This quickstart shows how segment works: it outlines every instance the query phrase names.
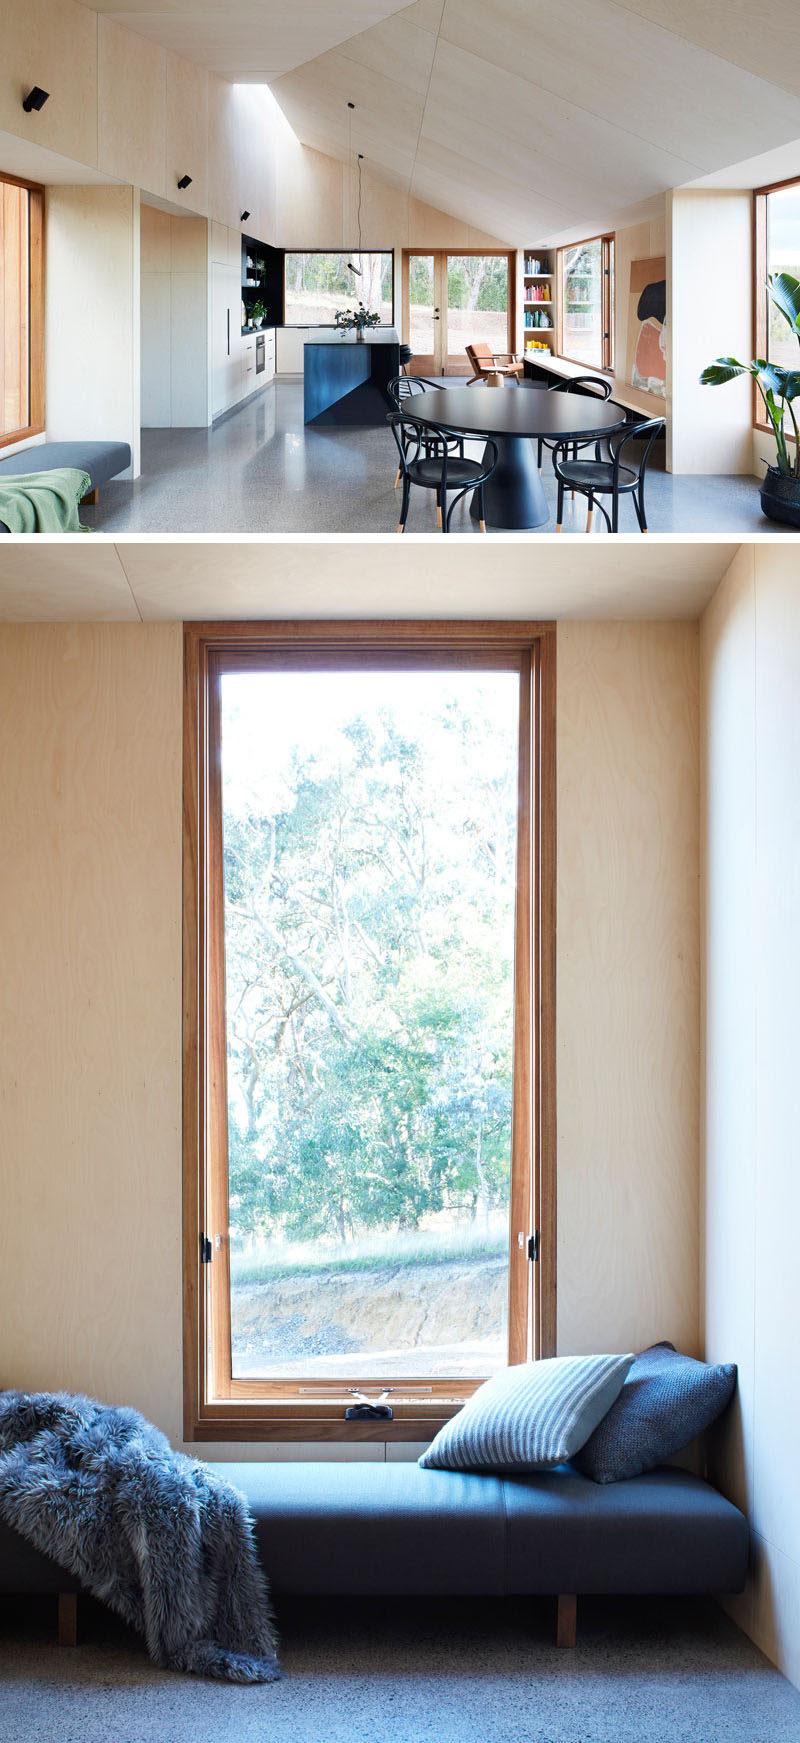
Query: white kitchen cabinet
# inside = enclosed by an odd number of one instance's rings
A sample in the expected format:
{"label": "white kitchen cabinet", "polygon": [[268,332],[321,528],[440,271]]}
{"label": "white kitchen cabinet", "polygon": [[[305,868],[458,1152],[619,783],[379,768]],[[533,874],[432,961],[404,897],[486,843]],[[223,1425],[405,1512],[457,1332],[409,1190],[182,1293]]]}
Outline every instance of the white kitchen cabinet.
{"label": "white kitchen cabinet", "polygon": [[242,396],[241,286],[239,268],[212,261],[212,334],[211,343],[212,365],[212,415],[217,416],[236,403]]}

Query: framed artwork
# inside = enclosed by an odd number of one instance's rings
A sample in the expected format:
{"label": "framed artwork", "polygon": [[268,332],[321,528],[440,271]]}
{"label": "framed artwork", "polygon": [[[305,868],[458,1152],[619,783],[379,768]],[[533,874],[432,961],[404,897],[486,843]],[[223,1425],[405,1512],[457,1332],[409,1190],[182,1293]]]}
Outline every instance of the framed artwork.
{"label": "framed artwork", "polygon": [[627,378],[631,385],[664,398],[666,390],[666,257],[655,257],[631,262],[628,323]]}

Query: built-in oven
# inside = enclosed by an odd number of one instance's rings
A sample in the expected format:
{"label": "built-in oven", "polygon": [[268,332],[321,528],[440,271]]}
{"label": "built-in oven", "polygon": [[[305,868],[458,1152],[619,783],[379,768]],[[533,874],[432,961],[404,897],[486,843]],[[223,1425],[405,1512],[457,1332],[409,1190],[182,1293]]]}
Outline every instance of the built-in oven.
{"label": "built-in oven", "polygon": [[266,367],[265,344],[265,336],[262,334],[256,334],[256,373],[260,373],[264,372]]}

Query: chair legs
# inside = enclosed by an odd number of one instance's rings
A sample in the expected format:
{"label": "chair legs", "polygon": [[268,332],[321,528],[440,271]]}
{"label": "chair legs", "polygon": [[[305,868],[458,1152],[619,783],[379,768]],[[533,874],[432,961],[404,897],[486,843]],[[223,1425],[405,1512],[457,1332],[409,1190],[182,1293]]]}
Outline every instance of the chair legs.
{"label": "chair legs", "polygon": [[482,484],[479,490],[479,503],[480,513],[479,524],[481,532],[486,534],[484,488]]}
{"label": "chair legs", "polygon": [[563,480],[559,477],[558,486],[557,511],[557,517],[556,532],[561,534],[563,520],[564,486]]}
{"label": "chair legs", "polygon": [[588,495],[588,507],[586,532],[591,534],[593,519],[594,499],[591,491]]}
{"label": "chair legs", "polygon": [[410,494],[410,480],[406,478],[403,485],[403,492],[400,516],[397,531],[401,535],[404,531],[408,510]]}

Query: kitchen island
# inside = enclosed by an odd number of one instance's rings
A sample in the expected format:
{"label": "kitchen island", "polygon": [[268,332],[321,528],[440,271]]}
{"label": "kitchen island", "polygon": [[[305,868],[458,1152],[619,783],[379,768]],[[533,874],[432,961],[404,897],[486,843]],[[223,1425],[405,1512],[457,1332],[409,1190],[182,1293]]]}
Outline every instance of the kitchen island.
{"label": "kitchen island", "polygon": [[365,427],[382,425],[392,407],[387,390],[388,381],[399,374],[399,335],[394,327],[384,326],[368,330],[360,340],[353,331],[341,332],[334,328],[320,330],[308,338],[304,345],[304,421],[306,425]]}

